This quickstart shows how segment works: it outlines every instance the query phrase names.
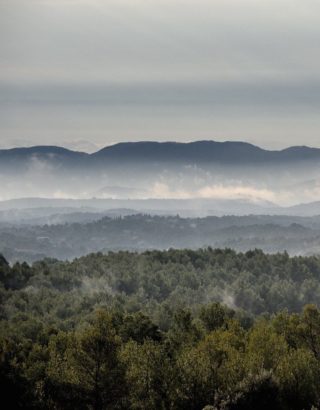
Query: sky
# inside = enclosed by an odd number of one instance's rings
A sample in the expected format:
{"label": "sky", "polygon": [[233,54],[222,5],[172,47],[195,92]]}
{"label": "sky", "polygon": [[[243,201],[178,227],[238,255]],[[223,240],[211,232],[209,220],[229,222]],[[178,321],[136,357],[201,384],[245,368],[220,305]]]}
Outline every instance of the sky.
{"label": "sky", "polygon": [[123,141],[152,140],[185,142],[202,139],[246,141],[270,149],[279,149],[292,145],[320,146],[320,0],[0,0],[0,148],[36,145],[61,145],[75,149],[93,151],[100,147]]}

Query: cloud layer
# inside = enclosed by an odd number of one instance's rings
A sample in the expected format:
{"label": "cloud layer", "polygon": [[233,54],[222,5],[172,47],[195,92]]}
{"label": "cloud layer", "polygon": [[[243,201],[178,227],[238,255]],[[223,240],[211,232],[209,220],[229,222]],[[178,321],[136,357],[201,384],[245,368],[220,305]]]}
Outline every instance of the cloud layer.
{"label": "cloud layer", "polygon": [[320,55],[318,51],[320,34],[320,3],[316,0],[134,0],[3,0],[0,5],[0,131],[2,145],[14,145],[14,141],[23,139],[27,143],[69,144],[77,140],[88,140],[101,146],[122,140],[159,139],[189,140],[203,138],[245,140],[269,147],[277,147],[303,143],[318,145],[320,97]]}

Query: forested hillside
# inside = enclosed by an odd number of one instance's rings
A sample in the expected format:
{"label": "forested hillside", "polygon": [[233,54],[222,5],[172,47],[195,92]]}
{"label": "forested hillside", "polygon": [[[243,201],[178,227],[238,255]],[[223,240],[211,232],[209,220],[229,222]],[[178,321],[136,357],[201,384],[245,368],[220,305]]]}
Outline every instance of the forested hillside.
{"label": "forested hillside", "polygon": [[[156,249],[163,250],[170,248],[183,248],[196,249],[209,246],[217,248],[232,248],[238,251],[245,251],[258,247],[269,253],[288,251],[289,255],[306,255],[320,253],[320,217],[260,216],[231,216],[219,217],[211,216],[204,218],[182,218],[178,216],[160,216],[144,214],[98,218],[96,214],[83,215],[82,223],[64,223],[49,225],[0,224],[0,251],[10,262],[21,261],[33,262],[46,257],[70,260],[94,252],[102,252],[123,250],[140,251]],[[90,216],[99,220],[90,221]],[[70,221],[74,216],[69,214]]]}
{"label": "forested hillside", "polygon": [[169,310],[187,306],[195,309],[197,305],[214,301],[223,302],[234,308],[243,310],[252,315],[276,312],[286,307],[291,311],[300,311],[306,302],[320,304],[320,258],[316,256],[306,257],[291,257],[286,253],[268,255],[259,250],[237,253],[230,249],[222,250],[209,248],[197,250],[148,251],[143,253],[119,252],[92,254],[70,262],[47,259],[34,263],[31,267],[25,263],[17,263],[10,267],[3,259],[1,271],[1,280],[4,287],[3,292],[5,314],[9,319],[19,312],[20,303],[16,303],[17,299],[22,298],[26,311],[40,319],[44,308],[51,319],[56,323],[61,313],[64,323],[74,323],[74,316],[86,314],[97,306],[120,307],[132,311],[142,309],[154,318],[158,315],[160,320],[162,310],[168,315]]}
{"label": "forested hillside", "polygon": [[30,266],[26,263],[10,266],[4,258],[0,259],[1,298],[0,347],[0,381],[8,408],[35,409],[204,409],[270,409],[310,409],[320,406],[320,313],[316,306],[320,304],[320,259],[316,257],[291,257],[286,253],[268,255],[259,250],[243,253],[209,248],[195,251],[189,250],[150,251],[139,254],[127,252],[94,254],[69,262],[47,259]]}

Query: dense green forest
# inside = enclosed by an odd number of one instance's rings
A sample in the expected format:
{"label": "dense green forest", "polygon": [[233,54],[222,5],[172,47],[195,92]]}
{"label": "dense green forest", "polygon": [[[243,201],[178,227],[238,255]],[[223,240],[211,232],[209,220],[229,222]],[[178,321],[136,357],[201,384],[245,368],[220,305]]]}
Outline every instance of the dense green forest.
{"label": "dense green forest", "polygon": [[251,409],[315,409],[320,407],[320,312],[317,307],[320,303],[320,257],[291,257],[286,253],[268,255],[259,250],[238,253],[229,249],[208,249],[194,250],[149,251],[142,253],[118,252],[92,254],[69,263],[48,258],[30,265],[24,263],[11,265],[0,256],[1,303],[0,342],[0,379],[4,401],[9,409],[192,409],[222,410]]}

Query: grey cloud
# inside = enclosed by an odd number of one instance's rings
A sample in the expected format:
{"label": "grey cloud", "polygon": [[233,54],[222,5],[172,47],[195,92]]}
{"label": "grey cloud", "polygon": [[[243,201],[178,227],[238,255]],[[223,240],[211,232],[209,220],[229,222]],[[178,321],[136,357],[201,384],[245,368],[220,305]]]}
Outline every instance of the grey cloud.
{"label": "grey cloud", "polygon": [[185,140],[206,137],[221,139],[245,139],[266,146],[297,144],[303,135],[303,142],[315,145],[318,139],[320,99],[320,55],[318,51],[320,34],[320,3],[316,0],[177,0],[3,0],[0,4],[0,131],[3,144],[19,139],[45,143],[54,142],[68,144],[75,140],[88,139],[97,144],[133,139],[170,139]]}

